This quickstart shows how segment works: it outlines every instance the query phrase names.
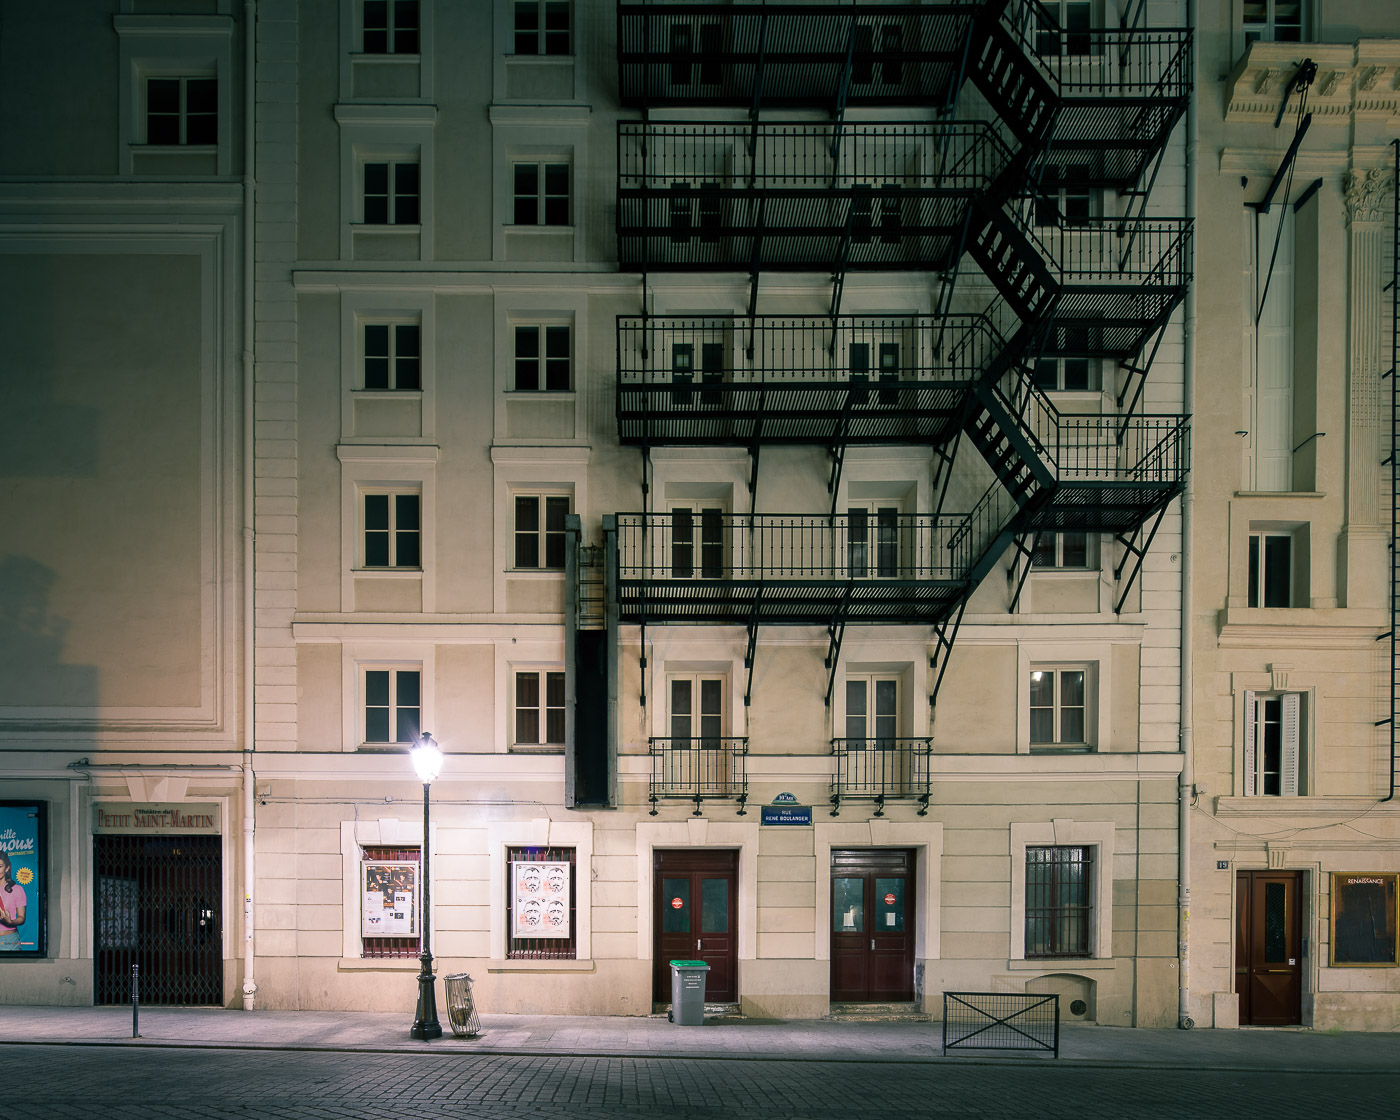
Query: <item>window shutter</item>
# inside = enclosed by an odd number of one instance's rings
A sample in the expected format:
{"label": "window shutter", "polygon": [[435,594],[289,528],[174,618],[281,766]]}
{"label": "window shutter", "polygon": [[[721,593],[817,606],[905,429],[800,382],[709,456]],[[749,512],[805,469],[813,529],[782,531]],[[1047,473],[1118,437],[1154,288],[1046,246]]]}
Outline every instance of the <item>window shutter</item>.
{"label": "window shutter", "polygon": [[1256,791],[1256,746],[1255,742],[1256,732],[1257,707],[1255,693],[1247,690],[1244,694],[1244,778],[1243,791],[1245,796],[1253,796]]}
{"label": "window shutter", "polygon": [[1295,796],[1299,794],[1300,730],[1301,696],[1297,692],[1282,695],[1282,745],[1281,768],[1281,796]]}

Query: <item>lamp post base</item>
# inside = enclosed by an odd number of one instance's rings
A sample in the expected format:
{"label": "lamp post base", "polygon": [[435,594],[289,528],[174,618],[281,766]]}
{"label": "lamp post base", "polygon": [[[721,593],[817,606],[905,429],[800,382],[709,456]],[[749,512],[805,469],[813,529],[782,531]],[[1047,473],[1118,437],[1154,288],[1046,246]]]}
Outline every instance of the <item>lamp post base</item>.
{"label": "lamp post base", "polygon": [[435,994],[435,977],[432,971],[431,955],[425,953],[422,957],[422,970],[418,976],[419,992],[415,1019],[410,1030],[410,1038],[424,1041],[440,1038],[443,1032],[438,1019]]}

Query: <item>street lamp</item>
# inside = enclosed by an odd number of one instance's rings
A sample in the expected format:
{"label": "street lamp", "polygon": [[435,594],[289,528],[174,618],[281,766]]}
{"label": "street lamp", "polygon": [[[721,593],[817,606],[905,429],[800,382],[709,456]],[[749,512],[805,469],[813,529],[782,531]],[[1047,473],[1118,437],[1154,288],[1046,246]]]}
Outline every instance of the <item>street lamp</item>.
{"label": "street lamp", "polygon": [[410,752],[414,767],[423,785],[422,902],[421,935],[422,939],[421,968],[418,978],[419,988],[416,1016],[410,1031],[410,1038],[418,1040],[428,1040],[441,1037],[442,1033],[436,1009],[434,977],[430,947],[430,836],[429,805],[430,785],[439,774],[442,763],[441,751],[429,733],[422,732]]}

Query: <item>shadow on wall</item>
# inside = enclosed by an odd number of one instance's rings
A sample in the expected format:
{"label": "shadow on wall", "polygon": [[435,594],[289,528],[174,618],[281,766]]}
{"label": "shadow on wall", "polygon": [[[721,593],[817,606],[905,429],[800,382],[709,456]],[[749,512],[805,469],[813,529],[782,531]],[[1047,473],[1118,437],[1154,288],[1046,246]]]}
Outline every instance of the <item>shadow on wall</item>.
{"label": "shadow on wall", "polygon": [[[53,615],[48,604],[56,576],[53,570],[26,556],[12,554],[0,558],[0,709],[11,707],[51,706],[58,699],[64,707],[92,708],[97,702],[97,667],[62,663],[61,658],[69,623]],[[26,695],[24,682],[43,682],[43,696]]]}
{"label": "shadow on wall", "polygon": [[0,415],[0,478],[89,477],[97,474],[99,411],[95,408],[54,400],[51,379],[41,376],[0,377]]}

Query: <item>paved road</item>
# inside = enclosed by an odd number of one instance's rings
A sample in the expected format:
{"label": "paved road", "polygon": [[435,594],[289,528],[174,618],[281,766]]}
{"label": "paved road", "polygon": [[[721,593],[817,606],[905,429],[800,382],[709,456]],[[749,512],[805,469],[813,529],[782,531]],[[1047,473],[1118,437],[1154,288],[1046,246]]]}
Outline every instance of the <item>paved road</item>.
{"label": "paved road", "polygon": [[1314,1073],[1079,1068],[1047,1058],[1042,1062],[940,1064],[541,1055],[527,1056],[344,1052],[302,1052],[69,1045],[0,1047],[0,1085],[4,1085],[5,1114],[26,1120],[199,1120],[228,1117],[290,1120],[438,1120],[443,1117],[521,1120],[532,1117],[688,1120],[752,1117],[768,1120],[853,1120],[904,1115],[934,1118],[1113,1117],[1312,1117],[1338,1114],[1390,1116],[1400,1093],[1400,1074],[1380,1072]]}

